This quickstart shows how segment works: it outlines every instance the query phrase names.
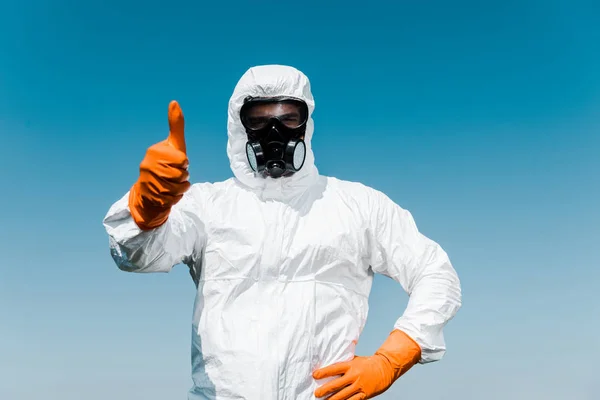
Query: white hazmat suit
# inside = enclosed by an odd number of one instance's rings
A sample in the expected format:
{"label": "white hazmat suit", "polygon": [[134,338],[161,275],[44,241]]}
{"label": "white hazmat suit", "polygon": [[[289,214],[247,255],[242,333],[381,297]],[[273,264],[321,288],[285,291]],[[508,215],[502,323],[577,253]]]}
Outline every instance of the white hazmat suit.
{"label": "white hazmat suit", "polygon": [[305,138],[307,153],[303,168],[291,176],[276,179],[257,176],[249,166],[246,154],[247,137],[238,114],[246,96],[292,96],[305,100],[312,115],[314,103],[308,78],[295,68],[275,65],[250,68],[242,77],[229,102],[227,151],[234,177],[222,182],[193,184],[181,201],[174,206],[165,224],[149,231],[141,231],[131,217],[126,194],[110,208],[103,222],[109,237],[112,257],[121,270],[140,273],[169,272],[176,264],[183,263],[189,266],[197,288],[193,319],[192,359],[193,383],[188,399],[304,400],[315,399],[314,391],[320,385],[310,374],[317,368],[353,358],[356,344],[367,319],[368,301],[374,273],[383,274],[397,281],[410,296],[408,305],[393,327],[409,335],[423,349],[420,364],[440,360],[445,352],[443,328],[461,306],[461,291],[458,277],[446,254],[438,244],[419,233],[411,215],[380,192],[361,184],[319,175],[310,143],[314,128],[312,117],[308,121]]}

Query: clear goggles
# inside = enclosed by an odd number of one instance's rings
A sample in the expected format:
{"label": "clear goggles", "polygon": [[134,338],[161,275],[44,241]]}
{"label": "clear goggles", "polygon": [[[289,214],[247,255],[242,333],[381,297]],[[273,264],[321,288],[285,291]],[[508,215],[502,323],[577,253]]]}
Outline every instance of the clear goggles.
{"label": "clear goggles", "polygon": [[297,129],[302,127],[306,124],[308,117],[308,108],[305,102],[296,98],[290,97],[250,98],[246,99],[244,104],[241,109],[240,114],[241,121],[246,130],[251,132],[256,131],[260,131],[272,124],[273,119],[277,120],[280,124],[290,129]]}

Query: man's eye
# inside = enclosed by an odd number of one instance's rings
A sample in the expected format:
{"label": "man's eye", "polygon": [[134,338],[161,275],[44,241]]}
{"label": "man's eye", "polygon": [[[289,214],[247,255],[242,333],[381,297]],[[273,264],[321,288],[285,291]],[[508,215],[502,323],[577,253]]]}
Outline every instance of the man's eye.
{"label": "man's eye", "polygon": [[251,125],[257,125],[264,124],[267,120],[266,118],[260,117],[250,117],[248,120]]}
{"label": "man's eye", "polygon": [[282,119],[282,122],[291,123],[297,123],[299,122],[299,118],[295,116],[287,116]]}

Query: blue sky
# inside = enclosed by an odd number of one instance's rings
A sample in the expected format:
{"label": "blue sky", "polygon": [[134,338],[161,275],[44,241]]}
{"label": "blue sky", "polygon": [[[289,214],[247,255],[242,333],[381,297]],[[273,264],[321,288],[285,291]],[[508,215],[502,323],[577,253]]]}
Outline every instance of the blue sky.
{"label": "blue sky", "polygon": [[[227,101],[237,80],[249,66],[274,63],[293,65],[309,75],[316,100],[314,149],[319,172],[379,188],[412,212],[421,231],[447,249],[463,283],[464,306],[446,330],[448,353],[442,362],[414,368],[380,399],[462,400],[497,399],[593,400],[600,396],[596,359],[600,356],[599,282],[600,216],[600,4],[594,0],[371,2],[351,6],[349,2],[224,2],[201,6],[199,2],[117,1],[0,1],[0,6],[0,164],[2,175],[0,246],[0,398],[15,400],[40,398],[70,400],[185,398],[190,384],[190,324],[195,289],[183,266],[166,275],[137,275],[118,271],[110,257],[101,218],[134,181],[145,149],[167,135],[166,109],[171,98],[179,100],[185,114],[191,181],[219,181],[231,175],[225,150]],[[370,316],[357,352],[369,355],[379,346],[406,305],[407,297],[392,280],[377,278],[372,292]]]}

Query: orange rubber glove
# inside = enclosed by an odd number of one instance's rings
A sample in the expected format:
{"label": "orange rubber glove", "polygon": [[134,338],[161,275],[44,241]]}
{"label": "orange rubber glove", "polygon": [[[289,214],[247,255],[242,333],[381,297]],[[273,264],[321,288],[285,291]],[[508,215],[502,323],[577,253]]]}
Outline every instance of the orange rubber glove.
{"label": "orange rubber glove", "polygon": [[365,357],[356,356],[352,361],[337,363],[318,370],[313,373],[313,378],[320,379],[342,375],[320,387],[315,391],[315,396],[319,398],[334,394],[327,400],[359,400],[370,399],[385,392],[396,380],[416,364],[421,359],[421,349],[415,341],[403,332],[395,329],[373,356]]}
{"label": "orange rubber glove", "polygon": [[177,203],[191,186],[189,182],[188,165],[184,133],[184,117],[180,107],[176,101],[172,101],[169,105],[168,116],[170,131],[167,139],[155,144],[146,150],[146,154],[140,165],[140,173],[137,182],[132,186],[128,200],[130,212],[136,224],[143,230],[149,230],[160,226],[166,222],[170,213],[171,207]]}

